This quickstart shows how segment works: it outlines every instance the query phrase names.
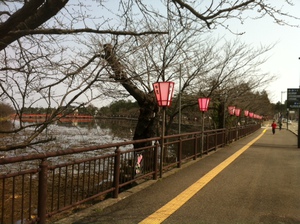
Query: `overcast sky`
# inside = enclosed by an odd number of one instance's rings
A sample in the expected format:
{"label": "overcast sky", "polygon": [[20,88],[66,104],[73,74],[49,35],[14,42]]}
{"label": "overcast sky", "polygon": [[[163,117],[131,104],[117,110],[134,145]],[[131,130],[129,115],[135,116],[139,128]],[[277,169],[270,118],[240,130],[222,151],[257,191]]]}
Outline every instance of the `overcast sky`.
{"label": "overcast sky", "polygon": [[[291,24],[299,26],[299,28],[278,25],[269,17],[267,16],[258,20],[247,19],[245,23],[242,24],[236,21],[230,20],[229,24],[232,31],[245,33],[240,36],[241,41],[251,45],[256,48],[263,44],[264,46],[277,43],[274,48],[267,54],[269,58],[262,68],[264,73],[270,73],[278,78],[269,84],[266,90],[272,103],[280,102],[284,103],[286,99],[286,92],[288,88],[299,88],[300,84],[300,21],[290,20]],[[280,9],[284,12],[300,17],[300,0],[293,0],[294,6],[292,7],[288,6],[282,7],[284,0],[269,0],[269,4],[273,5],[277,5],[277,9]],[[232,34],[220,26],[216,30],[216,35],[225,36],[226,39],[235,39],[238,37]],[[255,12],[251,11],[251,15],[257,15]],[[117,6],[112,0],[111,4]]]}
{"label": "overcast sky", "polygon": [[[247,44],[251,44],[255,47],[277,43],[271,51],[269,55],[270,57],[263,67],[264,72],[277,76],[277,80],[269,84],[266,89],[269,95],[269,97],[272,103],[276,103],[282,101],[283,104],[286,99],[286,92],[288,88],[299,88],[300,84],[300,59],[299,61],[300,53],[300,28],[284,26],[280,26],[274,23],[271,18],[267,17],[257,20],[248,19],[244,24],[236,23],[232,23],[231,30],[245,33],[239,38]],[[294,0],[294,7],[283,8],[282,10],[296,16],[300,17],[300,0]],[[217,27],[217,31],[221,36],[225,35],[227,40],[231,38],[236,39],[236,36],[225,30],[221,27]],[[284,0],[268,0],[273,4],[279,4],[279,9],[283,1]],[[95,5],[94,9],[98,12],[97,3],[95,0],[89,3]],[[292,23],[296,25],[300,26],[300,20],[298,21],[293,20]],[[117,7],[117,3],[113,1],[108,1],[113,6]],[[96,106],[102,106],[101,104]]]}
{"label": "overcast sky", "polygon": [[[300,28],[281,26],[275,23],[268,17],[258,20],[248,20],[243,24],[235,24],[237,31],[246,33],[241,36],[241,40],[247,43],[252,44],[255,46],[259,46],[259,44],[266,45],[277,43],[270,53],[270,57],[263,67],[263,70],[277,76],[277,80],[269,84],[266,90],[269,94],[269,97],[272,103],[276,103],[282,100],[282,104],[286,99],[286,92],[288,88],[299,88],[300,82]],[[300,17],[300,0],[294,0],[295,4],[294,7],[287,8],[283,8],[283,10],[292,14]],[[294,19],[293,24],[300,26],[300,21],[295,21]],[[234,36],[227,32],[226,32],[226,37]],[[283,2],[279,0],[276,0],[273,2]]]}
{"label": "overcast sky", "polygon": [[[265,89],[268,93],[270,99],[272,103],[280,102],[284,103],[286,99],[286,93],[288,88],[299,88],[300,84],[300,59],[299,61],[300,53],[300,20],[290,20],[290,23],[299,26],[299,28],[286,26],[281,26],[275,23],[270,17],[267,16],[258,20],[247,19],[245,23],[242,24],[235,21],[229,22],[231,30],[238,33],[240,32],[245,33],[240,36],[240,40],[255,47],[270,45],[276,43],[275,47],[268,53],[269,58],[262,68],[264,73],[269,73],[277,77],[277,79],[270,83]],[[268,0],[272,5],[277,4],[277,8],[281,8],[283,12],[287,12],[292,15],[300,17],[300,0],[293,0],[295,6],[291,7],[282,7],[284,0]],[[221,27],[218,27],[216,33],[228,39],[232,38],[236,40],[237,36],[232,34],[228,31]],[[113,8],[118,6],[117,2],[111,1],[107,3]],[[89,3],[97,5],[97,0]],[[250,13],[254,15],[257,13],[251,11]]]}

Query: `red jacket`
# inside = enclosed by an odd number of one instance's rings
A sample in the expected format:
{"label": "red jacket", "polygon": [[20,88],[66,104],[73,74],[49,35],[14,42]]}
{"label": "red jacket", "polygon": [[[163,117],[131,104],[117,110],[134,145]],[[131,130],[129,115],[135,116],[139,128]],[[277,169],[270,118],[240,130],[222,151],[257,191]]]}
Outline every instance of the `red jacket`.
{"label": "red jacket", "polygon": [[276,123],[272,123],[272,125],[271,125],[273,129],[276,129],[276,125],[277,127]]}

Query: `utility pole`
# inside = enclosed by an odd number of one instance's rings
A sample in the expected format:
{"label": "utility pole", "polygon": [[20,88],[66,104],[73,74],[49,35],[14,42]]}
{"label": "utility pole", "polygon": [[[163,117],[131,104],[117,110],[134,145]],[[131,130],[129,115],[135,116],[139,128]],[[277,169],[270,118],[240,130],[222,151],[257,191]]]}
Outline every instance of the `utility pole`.
{"label": "utility pole", "polygon": [[182,76],[181,71],[181,65],[180,63],[179,76],[179,97],[178,95],[179,99],[179,107],[178,122],[178,133],[181,134],[181,122],[182,118],[181,109],[181,81],[182,77],[180,76]]}
{"label": "utility pole", "polygon": [[[300,148],[300,135],[299,137],[300,131],[299,132],[300,129],[300,108],[298,108],[298,148]],[[299,90],[300,88],[300,82],[299,84]],[[298,59],[300,60],[300,56]]]}

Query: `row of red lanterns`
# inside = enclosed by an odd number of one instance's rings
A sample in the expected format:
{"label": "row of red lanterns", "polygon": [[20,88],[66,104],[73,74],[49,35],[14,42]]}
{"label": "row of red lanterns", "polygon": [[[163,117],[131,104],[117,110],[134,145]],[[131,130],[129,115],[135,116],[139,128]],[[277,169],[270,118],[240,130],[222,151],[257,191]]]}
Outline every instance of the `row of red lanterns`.
{"label": "row of red lanterns", "polygon": [[[161,138],[162,146],[161,144],[160,161],[160,177],[162,177],[163,170],[163,166],[164,154],[165,145],[164,141],[165,129],[165,108],[171,106],[171,104],[174,92],[174,82],[157,82],[152,85],[154,86],[153,87],[154,91],[158,105],[159,106],[163,108],[162,125]],[[198,100],[199,110],[204,114],[204,112],[208,110],[208,106],[210,101],[210,98],[199,98]],[[202,120],[201,151],[201,155],[202,155],[204,147],[204,116],[203,117],[202,115]],[[232,107],[228,107],[230,108],[229,112],[233,115],[239,116],[241,111],[239,108]],[[245,111],[245,116],[254,117],[254,118],[258,118],[258,116],[251,112],[247,111]],[[262,118],[259,115],[260,119]]]}
{"label": "row of red lanterns", "polygon": [[[174,92],[174,82],[157,82],[153,84],[154,92],[159,106],[162,107],[167,107],[171,106],[171,104]],[[199,98],[198,100],[199,110],[203,112],[207,111],[210,100],[210,98]],[[237,108],[233,106],[229,106],[228,109],[230,115],[234,115],[238,117],[240,116],[241,110],[240,108]],[[262,119],[262,116],[252,113],[254,112],[249,112],[248,110],[244,110],[244,116],[256,119]]]}
{"label": "row of red lanterns", "polygon": [[[153,87],[157,102],[159,107],[167,107],[171,106],[171,104],[174,92],[174,82],[157,82],[153,84]],[[199,98],[198,101],[200,111],[204,112],[208,110],[208,106],[210,101],[210,98]]]}
{"label": "row of red lanterns", "polygon": [[[236,108],[233,106],[229,106],[228,109],[228,111],[230,115],[234,115],[238,117],[240,116],[241,110],[240,108]],[[248,117],[261,120],[262,118],[262,116],[255,114],[252,112],[247,111],[249,110],[244,110],[244,116],[247,117]]]}

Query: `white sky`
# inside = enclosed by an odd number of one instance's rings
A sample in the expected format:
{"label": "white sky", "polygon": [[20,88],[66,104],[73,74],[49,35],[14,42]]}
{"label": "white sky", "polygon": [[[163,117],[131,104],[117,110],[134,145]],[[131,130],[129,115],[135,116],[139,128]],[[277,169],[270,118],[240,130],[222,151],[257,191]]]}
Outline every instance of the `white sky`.
{"label": "white sky", "polygon": [[[300,84],[300,60],[298,59],[300,56],[300,21],[293,20],[289,21],[294,25],[298,25],[299,28],[277,25],[270,17],[266,16],[267,17],[257,20],[253,20],[249,18],[244,24],[237,23],[236,21],[230,21],[229,24],[232,31],[241,32],[246,32],[240,37],[242,42],[253,45],[253,47],[258,47],[261,45],[269,45],[277,43],[275,47],[268,53],[269,59],[262,67],[264,73],[270,73],[278,78],[271,83],[270,83],[266,90],[272,103],[280,102],[284,103],[286,99],[286,92],[288,88],[299,88]],[[282,7],[283,3],[283,0],[269,0],[269,4],[273,5],[277,5],[277,8],[282,8],[282,11],[300,17],[300,0],[293,0],[294,6],[292,7],[288,6]],[[218,26],[217,31],[221,36],[225,35],[226,40],[231,38],[236,39],[236,36]],[[112,5],[118,6],[112,1]],[[255,12],[249,12],[255,16]],[[268,4],[267,0],[264,1]]]}
{"label": "white sky", "polygon": [[[241,24],[236,21],[230,21],[228,23],[232,31],[241,32],[245,32],[240,38],[242,42],[253,45],[253,47],[258,47],[261,45],[269,45],[277,43],[275,47],[268,53],[269,59],[262,67],[264,73],[270,73],[278,78],[271,83],[270,83],[266,90],[272,103],[280,102],[284,103],[287,95],[286,92],[288,88],[299,88],[300,84],[300,60],[298,59],[300,56],[300,20],[291,20],[290,22],[294,25],[298,25],[299,28],[278,25],[269,17],[267,16],[258,20],[249,19],[243,24]],[[277,8],[282,8],[282,11],[300,17],[300,0],[293,0],[294,6],[292,7],[288,6],[282,7],[284,0],[265,0],[265,4],[277,5]],[[227,39],[231,38],[236,39],[237,36],[232,34],[220,26],[216,29],[219,34]],[[119,7],[119,1],[108,1],[104,4],[113,10],[114,8]],[[97,11],[98,7],[97,0],[89,2],[93,7],[93,11]],[[253,15],[257,14],[254,12],[249,12]]]}
{"label": "white sky", "polygon": [[[266,55],[270,58],[262,67],[264,73],[269,73],[274,76],[276,76],[276,80],[270,83],[266,89],[271,102],[274,103],[280,102],[284,103],[287,97],[287,88],[299,88],[300,82],[300,20],[290,20],[291,24],[299,26],[299,28],[286,26],[281,26],[275,23],[270,17],[267,16],[258,20],[248,19],[243,25],[236,21],[230,21],[228,23],[232,31],[239,33],[243,32],[244,34],[240,36],[240,40],[255,47],[270,45],[276,43],[275,47]],[[291,15],[300,17],[300,0],[293,0],[294,6],[283,7],[282,11],[291,14]],[[221,27],[217,27],[216,35],[223,36],[227,39],[235,39],[238,37]],[[268,4],[277,5],[277,8],[281,8],[284,0],[270,0]],[[117,7],[117,4],[112,2],[111,1],[112,6]],[[250,13],[255,15],[255,11]]]}
{"label": "white sky", "polygon": [[[245,32],[245,34],[240,37],[242,41],[248,44],[252,44],[255,47],[261,45],[269,45],[274,43],[278,43],[269,53],[270,58],[263,67],[264,72],[270,73],[277,76],[277,80],[269,84],[269,85],[266,89],[269,95],[269,97],[272,103],[276,103],[280,101],[284,102],[286,99],[286,94],[287,88],[299,88],[300,84],[300,59],[299,61],[300,53],[300,28],[296,28],[284,26],[280,26],[274,23],[270,18],[266,17],[266,18],[255,20],[248,19],[243,25],[236,22],[229,23],[233,31],[240,32]],[[283,11],[289,12],[293,15],[300,17],[300,0],[294,0],[295,7],[283,8]],[[218,32],[220,32],[221,36],[225,35],[228,38],[236,39],[236,36],[232,34],[228,31],[224,31],[224,28],[218,26]],[[269,0],[273,4],[282,4],[283,0]],[[89,2],[91,4],[97,6],[97,0]],[[292,23],[300,26],[300,21],[294,21]],[[118,5],[111,0],[111,4]],[[100,106],[98,103],[96,106]]]}
{"label": "white sky", "polygon": [[[248,20],[243,25],[235,23],[235,27],[234,31],[244,32],[246,33],[240,37],[242,41],[248,44],[252,44],[255,46],[264,45],[268,45],[273,43],[277,43],[275,47],[270,52],[268,61],[263,66],[263,71],[276,76],[278,78],[274,82],[270,83],[266,90],[272,103],[280,102],[284,103],[287,95],[286,92],[288,88],[299,88],[300,82],[300,59],[299,61],[300,53],[300,21],[293,21],[293,24],[299,26],[299,28],[276,25],[269,17],[257,20]],[[292,15],[300,17],[300,0],[294,0],[295,4],[293,8],[284,8],[283,10],[292,14]],[[235,36],[228,32],[224,32],[226,37]],[[282,1],[275,0],[274,3]]]}

